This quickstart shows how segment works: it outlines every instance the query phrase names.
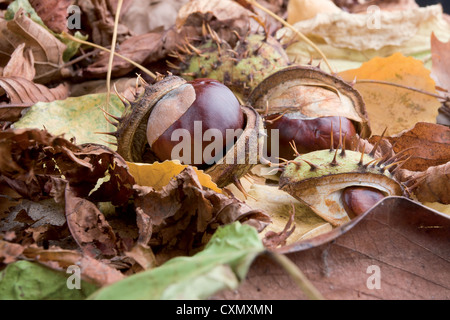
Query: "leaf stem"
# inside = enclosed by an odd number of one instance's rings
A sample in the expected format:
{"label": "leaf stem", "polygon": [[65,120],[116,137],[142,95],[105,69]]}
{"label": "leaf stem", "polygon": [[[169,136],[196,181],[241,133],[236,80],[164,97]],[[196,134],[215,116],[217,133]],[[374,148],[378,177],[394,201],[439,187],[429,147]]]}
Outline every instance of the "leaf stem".
{"label": "leaf stem", "polygon": [[[118,0],[117,5],[116,15],[114,19],[114,23],[113,36],[111,42],[111,51],[109,54],[108,70],[106,74],[106,103],[105,107],[106,113],[109,113],[109,105],[111,101],[111,81],[112,67],[114,60],[114,53],[116,52],[117,34],[117,29],[119,25],[120,12],[122,9],[123,0]],[[107,131],[109,132],[110,123],[107,120],[106,125]]]}
{"label": "leaf stem", "polygon": [[301,32],[293,27],[293,26],[273,12],[256,2],[256,0],[245,0],[249,3],[263,11],[278,21],[283,25],[288,28],[292,31],[300,38],[313,48],[322,58],[326,64],[329,69],[330,72],[334,72],[327,58],[323,52],[307,37]]}
{"label": "leaf stem", "polygon": [[288,258],[283,254],[278,253],[274,251],[267,250],[266,254],[284,268],[284,269],[293,279],[309,299],[316,300],[326,300],[322,295],[307,278],[303,273],[297,266],[297,265]]}
{"label": "leaf stem", "polygon": [[[63,32],[63,36],[71,40],[88,46],[93,47],[106,52],[111,52],[111,50],[104,47],[91,42],[79,39],[76,38],[69,34],[65,32]],[[138,68],[146,74],[153,78],[154,79],[156,79],[156,75],[152,72],[143,66],[124,56],[116,52],[115,51],[114,56],[118,57],[126,61],[134,66]]]}
{"label": "leaf stem", "polygon": [[396,83],[385,81],[377,80],[363,79],[361,80],[357,80],[353,83],[358,84],[377,84],[393,86],[412,91],[440,99],[446,100],[446,98],[440,95],[430,92],[412,87],[407,86]]}
{"label": "leaf stem", "polygon": [[[117,37],[119,21],[121,9],[122,8],[123,0],[118,0],[115,16],[114,26],[112,40],[111,44],[111,48],[108,66],[107,73],[106,82],[107,92],[105,109],[108,114],[110,110],[111,88],[111,81],[112,69],[115,51],[115,49],[117,41]],[[107,130],[109,127],[109,122],[107,122]]]}

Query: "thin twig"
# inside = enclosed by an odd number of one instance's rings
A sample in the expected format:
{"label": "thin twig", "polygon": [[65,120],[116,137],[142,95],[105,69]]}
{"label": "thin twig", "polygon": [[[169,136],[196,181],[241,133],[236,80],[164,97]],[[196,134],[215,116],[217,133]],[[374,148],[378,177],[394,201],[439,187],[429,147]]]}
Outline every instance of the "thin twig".
{"label": "thin twig", "polygon": [[316,300],[326,300],[322,295],[307,278],[299,268],[288,258],[283,254],[278,253],[274,251],[266,251],[267,255],[278,263],[283,267],[285,271],[289,274],[309,299]]}
{"label": "thin twig", "polygon": [[301,32],[293,27],[293,26],[283,19],[268,9],[258,3],[254,0],[245,0],[249,3],[263,11],[278,21],[283,25],[288,28],[309,45],[320,55],[326,64],[329,69],[329,71],[333,73],[334,72],[327,58],[323,52],[307,37]]}
{"label": "thin twig", "polygon": [[33,80],[35,81],[42,78],[49,76],[61,70],[77,63],[93,55],[99,51],[90,51],[92,52],[84,53],[80,56],[68,62],[61,65],[56,69],[35,77]]}
{"label": "thin twig", "polygon": [[396,83],[385,81],[377,80],[363,79],[361,80],[357,80],[356,79],[355,84],[377,84],[393,86],[412,91],[437,98],[437,99],[441,99],[446,100],[446,98],[440,95],[423,90],[412,87],[407,86]]}
{"label": "thin twig", "polygon": [[111,81],[112,69],[114,57],[115,49],[117,41],[117,36],[120,14],[123,2],[123,0],[118,0],[116,13],[115,15],[115,19],[113,33],[112,41],[111,45],[111,49],[108,66],[106,82],[107,91],[106,102],[105,110],[109,113],[110,107],[111,85]]}

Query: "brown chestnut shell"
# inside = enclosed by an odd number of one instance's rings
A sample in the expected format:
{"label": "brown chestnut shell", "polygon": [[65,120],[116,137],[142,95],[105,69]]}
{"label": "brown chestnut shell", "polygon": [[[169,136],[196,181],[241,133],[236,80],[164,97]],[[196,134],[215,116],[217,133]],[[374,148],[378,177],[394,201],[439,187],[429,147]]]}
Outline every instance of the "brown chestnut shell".
{"label": "brown chestnut shell", "polygon": [[361,138],[370,138],[371,132],[368,115],[365,108],[365,104],[363,99],[359,92],[348,83],[337,76],[329,74],[316,67],[308,66],[291,66],[278,71],[264,79],[252,92],[247,101],[247,103],[255,108],[259,112],[267,115],[281,113],[288,111],[289,113],[296,112],[307,118],[329,117],[333,116],[344,117],[354,122],[358,133]]}

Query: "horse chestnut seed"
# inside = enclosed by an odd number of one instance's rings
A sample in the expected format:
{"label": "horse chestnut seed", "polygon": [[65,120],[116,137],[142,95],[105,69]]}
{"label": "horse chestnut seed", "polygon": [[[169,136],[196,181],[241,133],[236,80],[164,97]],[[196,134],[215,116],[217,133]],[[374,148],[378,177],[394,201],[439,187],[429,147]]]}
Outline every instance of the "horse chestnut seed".
{"label": "horse chestnut seed", "polygon": [[[227,139],[227,130],[237,131],[244,128],[245,123],[240,104],[233,92],[227,87],[218,81],[210,79],[197,79],[186,83],[171,91],[157,102],[150,115],[147,125],[147,140],[153,152],[160,161],[178,159],[184,163],[199,166],[210,165],[220,160],[227,150],[234,145],[235,139]],[[210,153],[205,151],[208,145],[220,146],[220,148],[209,148]],[[182,148],[173,149],[178,145],[182,144]],[[215,151],[220,149],[221,153]]]}
{"label": "horse chestnut seed", "polygon": [[342,140],[345,136],[345,143],[346,149],[352,149],[356,135],[356,131],[355,127],[351,121],[344,117],[335,117],[337,116],[314,118],[296,118],[289,114],[281,116],[278,114],[273,114],[266,117],[266,127],[268,131],[268,151],[272,151],[272,140],[271,136],[272,130],[279,130],[279,157],[289,160],[295,159],[295,155],[290,143],[294,141],[297,151],[302,154],[314,151],[326,149],[331,147],[331,143],[333,140],[333,148],[337,148],[340,140],[339,137],[342,133]]}
{"label": "horse chestnut seed", "polygon": [[342,201],[345,209],[347,213],[351,219],[364,213],[375,205],[375,204],[386,196],[380,191],[376,189],[368,187],[358,187],[349,187],[344,190],[342,196]]}

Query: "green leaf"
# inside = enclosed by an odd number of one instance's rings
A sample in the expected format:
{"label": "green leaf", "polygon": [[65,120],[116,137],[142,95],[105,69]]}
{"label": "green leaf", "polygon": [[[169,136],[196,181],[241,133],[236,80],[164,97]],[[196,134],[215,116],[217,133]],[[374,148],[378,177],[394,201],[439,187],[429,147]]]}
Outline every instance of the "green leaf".
{"label": "green leaf", "polygon": [[95,291],[97,287],[87,282],[81,281],[80,289],[68,289],[67,285],[68,279],[71,275],[56,271],[36,263],[25,261],[19,261],[9,265],[0,274],[0,300],[83,300]]}
{"label": "green leaf", "polygon": [[5,14],[5,18],[6,20],[10,20],[14,19],[14,17],[17,11],[21,8],[29,15],[31,19],[42,26],[46,27],[42,20],[31,5],[28,0],[15,0],[9,5]]}
{"label": "green leaf", "polygon": [[[94,94],[78,97],[74,97],[48,103],[40,102],[31,107],[29,111],[17,122],[14,125],[15,128],[35,128],[42,129],[44,126],[51,134],[56,135],[65,134],[66,140],[75,136],[77,144],[90,143],[95,143],[105,145],[111,148],[113,147],[104,141],[112,142],[116,142],[108,136],[97,133],[104,132],[113,131],[114,127],[108,124],[104,117],[102,109],[106,109],[106,94]],[[115,95],[111,95],[110,106],[109,112],[114,115],[120,116],[122,114],[124,107],[123,103]]]}
{"label": "green leaf", "polygon": [[161,266],[129,277],[116,283],[101,289],[92,295],[90,299],[104,300],[141,299],[139,300],[154,299],[164,300],[173,299],[204,299],[223,289],[236,289],[247,273],[250,266],[256,256],[263,252],[264,247],[258,236],[257,231],[253,227],[236,222],[229,225],[221,227],[217,230],[204,250],[191,257],[178,257],[170,260]]}

